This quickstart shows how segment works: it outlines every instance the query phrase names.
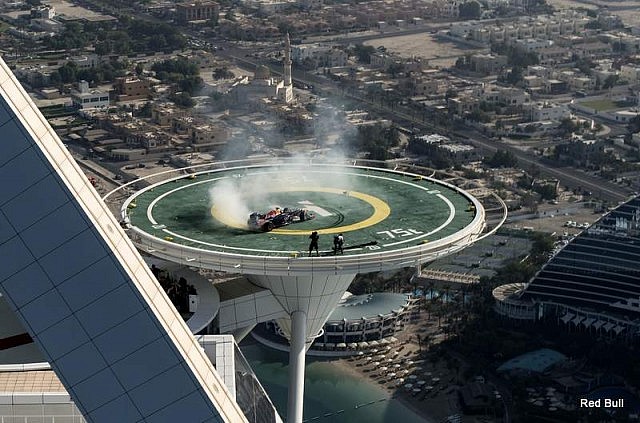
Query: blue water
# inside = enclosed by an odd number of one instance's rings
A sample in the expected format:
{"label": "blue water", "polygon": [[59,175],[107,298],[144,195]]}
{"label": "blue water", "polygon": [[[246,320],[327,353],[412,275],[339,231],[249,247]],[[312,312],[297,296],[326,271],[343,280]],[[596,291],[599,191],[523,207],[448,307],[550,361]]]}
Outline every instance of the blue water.
{"label": "blue water", "polygon": [[[405,423],[427,423],[426,419],[421,417],[398,401],[391,399],[389,394],[370,379],[360,378],[350,374],[345,374],[331,361],[320,360],[307,357],[305,388],[304,420],[322,423],[351,423],[355,422],[378,423],[400,422]],[[288,374],[288,355],[282,352],[272,350],[258,344],[242,345],[242,351],[282,417],[286,417]]]}

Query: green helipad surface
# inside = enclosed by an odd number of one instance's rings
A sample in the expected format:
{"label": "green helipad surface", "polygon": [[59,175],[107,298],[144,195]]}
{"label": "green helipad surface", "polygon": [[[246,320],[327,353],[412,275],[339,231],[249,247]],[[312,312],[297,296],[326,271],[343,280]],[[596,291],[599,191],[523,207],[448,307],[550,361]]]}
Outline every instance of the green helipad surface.
{"label": "green helipad surface", "polygon": [[[476,211],[467,196],[442,184],[410,175],[370,168],[316,166],[303,168],[267,166],[225,170],[199,174],[195,177],[168,181],[137,193],[131,200],[136,206],[128,209],[131,224],[156,237],[176,243],[206,250],[255,255],[289,256],[296,253],[307,255],[310,231],[318,230],[320,234],[319,246],[322,254],[332,254],[333,236],[341,232],[345,239],[345,255],[379,252],[405,248],[441,239],[462,229],[472,222]],[[248,230],[245,225],[251,211],[266,212],[276,207],[305,208],[315,215],[314,219],[289,225],[267,233]]]}

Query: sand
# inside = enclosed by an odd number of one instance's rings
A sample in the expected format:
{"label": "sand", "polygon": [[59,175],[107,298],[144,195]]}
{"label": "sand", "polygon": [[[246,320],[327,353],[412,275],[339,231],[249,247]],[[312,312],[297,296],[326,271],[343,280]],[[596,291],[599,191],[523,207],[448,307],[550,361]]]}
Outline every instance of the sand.
{"label": "sand", "polygon": [[429,64],[433,66],[450,66],[454,64],[458,57],[476,52],[483,51],[480,49],[474,49],[458,43],[437,37],[436,35],[425,33],[421,33],[366,41],[364,44],[376,47],[384,46],[390,52],[396,53],[403,57],[416,57],[428,60]]}
{"label": "sand", "polygon": [[[426,321],[426,314],[416,323],[409,324],[402,333],[396,335],[400,342],[392,346],[389,352],[400,351],[394,362],[399,362],[400,358],[417,362],[411,365],[402,364],[402,369],[408,369],[411,373],[418,375],[416,380],[425,380],[427,385],[431,384],[437,389],[441,386],[446,387],[432,398],[432,394],[427,395],[423,400],[419,394],[416,398],[405,390],[403,385],[397,388],[394,382],[382,382],[383,378],[379,376],[380,373],[375,366],[361,357],[344,358],[336,360],[335,364],[345,372],[356,376],[370,378],[378,382],[390,395],[421,416],[428,422],[434,422],[441,421],[451,415],[462,413],[458,404],[455,381],[450,383],[451,378],[456,379],[455,371],[447,369],[446,364],[443,360],[433,363],[427,359],[420,362],[419,347],[415,333],[427,330],[435,343],[443,338],[437,334],[437,320]],[[434,376],[440,378],[440,382],[434,384],[431,380]],[[472,417],[465,417],[462,421],[473,421]],[[379,347],[380,352],[375,355],[383,353],[385,347]],[[431,376],[426,376],[424,372],[430,372]],[[404,383],[409,383],[406,375]],[[416,370],[417,365],[422,369]],[[389,353],[384,354],[389,358]],[[459,374],[463,373],[461,368]]]}

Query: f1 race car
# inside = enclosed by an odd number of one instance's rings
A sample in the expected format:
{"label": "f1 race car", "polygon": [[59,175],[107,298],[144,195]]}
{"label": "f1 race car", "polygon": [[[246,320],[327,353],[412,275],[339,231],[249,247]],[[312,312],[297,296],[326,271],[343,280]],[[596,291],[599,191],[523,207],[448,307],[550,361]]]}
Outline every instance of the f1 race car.
{"label": "f1 race car", "polygon": [[249,229],[257,231],[268,232],[276,228],[288,225],[294,223],[306,221],[316,217],[305,209],[295,209],[285,208],[281,209],[277,207],[264,214],[257,212],[251,213],[247,222]]}

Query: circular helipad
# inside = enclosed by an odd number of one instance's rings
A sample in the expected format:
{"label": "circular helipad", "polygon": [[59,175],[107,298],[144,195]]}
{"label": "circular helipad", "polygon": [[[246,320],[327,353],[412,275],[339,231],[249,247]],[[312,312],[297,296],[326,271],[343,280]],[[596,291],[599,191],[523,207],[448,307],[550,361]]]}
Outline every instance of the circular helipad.
{"label": "circular helipad", "polygon": [[[319,259],[314,251],[313,260],[331,259],[338,260],[375,255],[382,259],[388,253],[399,259],[397,251],[414,251],[424,261],[423,253],[436,254],[438,249],[459,247],[478,236],[484,226],[484,210],[476,199],[455,187],[436,180],[412,174],[368,167],[323,165],[256,165],[214,170],[167,180],[138,191],[123,204],[122,213],[134,232],[133,239],[153,254],[185,261],[215,261],[219,258],[261,257],[307,259],[311,231],[319,233]],[[249,215],[254,212],[264,215],[273,210],[286,210],[306,209],[307,219],[294,221],[267,232],[248,226]],[[333,251],[333,237],[341,233],[345,239],[343,253]],[[238,261],[237,268],[244,265]]]}

